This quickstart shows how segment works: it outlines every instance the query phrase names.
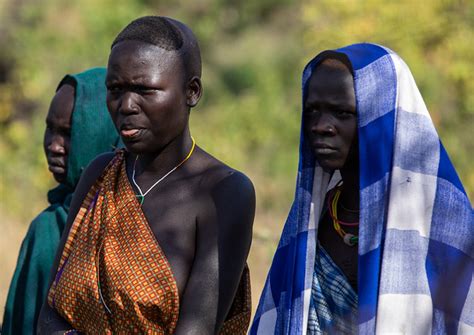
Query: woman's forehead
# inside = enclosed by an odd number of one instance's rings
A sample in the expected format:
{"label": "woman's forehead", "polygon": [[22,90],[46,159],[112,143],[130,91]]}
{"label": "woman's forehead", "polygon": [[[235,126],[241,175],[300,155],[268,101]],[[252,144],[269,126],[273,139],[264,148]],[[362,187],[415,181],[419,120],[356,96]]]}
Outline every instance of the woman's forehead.
{"label": "woman's forehead", "polygon": [[339,87],[341,88],[349,86],[353,89],[353,77],[349,69],[343,64],[337,61],[340,65],[333,66],[333,64],[322,63],[317,66],[313,71],[309,79],[308,80],[307,87],[309,91],[323,88],[331,86],[332,87]]}
{"label": "woman's forehead", "polygon": [[168,73],[172,73],[176,74],[184,72],[180,55],[177,51],[172,51],[166,50],[157,46],[145,43],[132,41],[125,41],[118,44],[113,47],[109,58],[107,74],[107,81],[117,76],[126,75],[141,76],[145,75],[153,76]]}

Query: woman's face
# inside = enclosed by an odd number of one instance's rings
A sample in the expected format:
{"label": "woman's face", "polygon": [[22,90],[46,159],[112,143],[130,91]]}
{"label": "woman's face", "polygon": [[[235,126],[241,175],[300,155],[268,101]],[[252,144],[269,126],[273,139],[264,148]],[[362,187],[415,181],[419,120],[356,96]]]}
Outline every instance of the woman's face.
{"label": "woman's face", "polygon": [[303,118],[305,135],[313,151],[318,162],[324,169],[333,170],[351,166],[358,161],[358,152],[357,117],[355,94],[352,74],[342,62],[332,59],[328,61],[324,61],[317,66],[309,80],[307,96],[304,102]]}
{"label": "woman's face", "polygon": [[134,153],[158,152],[184,131],[188,124],[189,110],[187,103],[184,68],[179,53],[172,51],[168,51],[157,46],[135,41],[125,41],[114,46],[109,58],[106,83],[107,87],[107,103],[110,114],[128,150]]}
{"label": "woman's face", "polygon": [[75,95],[75,88],[69,85],[63,85],[57,92],[52,101],[46,119],[46,128],[44,138],[44,147],[49,169],[57,182],[61,183],[66,181],[69,150],[71,134],[71,124]]}

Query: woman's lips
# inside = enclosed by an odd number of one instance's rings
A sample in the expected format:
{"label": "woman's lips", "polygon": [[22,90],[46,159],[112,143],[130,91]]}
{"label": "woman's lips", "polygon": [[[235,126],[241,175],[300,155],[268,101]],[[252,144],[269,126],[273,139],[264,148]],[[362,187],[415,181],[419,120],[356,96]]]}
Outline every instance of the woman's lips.
{"label": "woman's lips", "polygon": [[319,155],[326,155],[336,153],[337,150],[331,146],[325,143],[319,142],[312,144],[312,147],[315,153]]}
{"label": "woman's lips", "polygon": [[53,173],[54,174],[63,174],[67,171],[66,170],[64,166],[53,165],[49,165],[48,167],[49,171]]}
{"label": "woman's lips", "polygon": [[315,149],[314,147],[314,152],[319,155],[323,155],[332,154],[336,152],[336,150],[332,148],[326,147],[316,147]]}
{"label": "woman's lips", "polygon": [[141,129],[122,129],[120,133],[121,133],[121,136],[125,138],[130,139],[137,137],[141,132]]}

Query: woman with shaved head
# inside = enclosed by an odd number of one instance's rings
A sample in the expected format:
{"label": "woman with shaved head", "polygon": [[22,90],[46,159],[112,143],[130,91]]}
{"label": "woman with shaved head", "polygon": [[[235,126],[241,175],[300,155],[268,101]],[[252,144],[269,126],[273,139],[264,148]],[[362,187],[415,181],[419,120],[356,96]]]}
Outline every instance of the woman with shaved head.
{"label": "woman with shaved head", "polygon": [[68,222],[54,267],[53,280],[40,322],[39,332],[45,334],[57,331],[82,332],[96,334],[122,333],[187,334],[246,334],[250,319],[250,282],[246,260],[250,246],[255,205],[255,196],[252,183],[245,175],[220,162],[196,145],[189,126],[189,112],[199,101],[202,93],[200,52],[196,39],[189,28],[175,20],[163,17],[143,17],[132,22],[119,34],[113,43],[109,59],[106,80],[108,109],[126,149],[97,158],[87,169],[72,202]]}

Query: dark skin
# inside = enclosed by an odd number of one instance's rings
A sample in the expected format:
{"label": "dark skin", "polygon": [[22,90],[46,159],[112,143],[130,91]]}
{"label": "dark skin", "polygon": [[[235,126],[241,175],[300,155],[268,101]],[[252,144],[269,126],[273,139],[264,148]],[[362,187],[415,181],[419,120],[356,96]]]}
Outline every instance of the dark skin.
{"label": "dark skin", "polygon": [[[250,248],[255,207],[255,193],[251,181],[243,174],[227,166],[196,146],[191,158],[150,192],[146,197],[142,207],[147,220],[170,264],[177,284],[180,300],[180,313],[175,334],[217,334],[232,304]],[[107,102],[111,116],[128,150],[126,157],[128,177],[131,182],[134,161],[138,155],[135,179],[144,193],[159,179],[186,157],[192,146],[188,121],[190,108],[197,104],[202,94],[201,82],[199,76],[189,76],[184,72],[180,55],[174,51],[167,51],[156,46],[134,41],[127,41],[116,44],[110,53],[106,83],[108,89]],[[83,174],[72,202],[68,222],[70,226],[86,194],[112,157],[109,153],[97,158]],[[42,334],[71,328],[48,304],[44,304],[40,322]],[[59,249],[63,250],[66,234]]]}
{"label": "dark skin", "polygon": [[[342,62],[333,60],[331,62],[323,61],[314,71],[309,81],[307,98],[304,104],[304,127],[305,135],[313,149],[319,164],[327,171],[340,170],[343,181],[343,185],[337,211],[338,219],[347,222],[359,222],[359,180],[357,120],[355,94],[352,74]],[[336,232],[328,212],[322,218],[318,233],[318,239],[323,247],[347,277],[353,288],[357,290],[357,269],[358,251],[357,246],[348,246]],[[346,233],[358,234],[358,227],[342,226]],[[330,192],[329,198],[333,197]]]}
{"label": "dark skin", "polygon": [[67,166],[71,133],[71,122],[75,96],[75,90],[73,86],[69,85],[63,85],[58,90],[52,100],[49,109],[46,120],[46,126],[43,143],[49,170],[53,175],[55,179],[59,184],[66,180],[67,172]]}

